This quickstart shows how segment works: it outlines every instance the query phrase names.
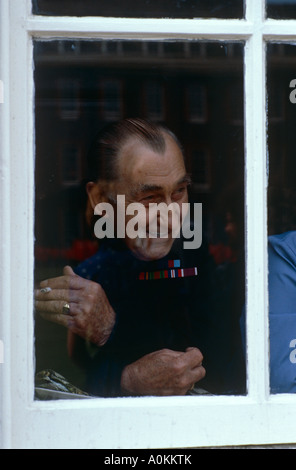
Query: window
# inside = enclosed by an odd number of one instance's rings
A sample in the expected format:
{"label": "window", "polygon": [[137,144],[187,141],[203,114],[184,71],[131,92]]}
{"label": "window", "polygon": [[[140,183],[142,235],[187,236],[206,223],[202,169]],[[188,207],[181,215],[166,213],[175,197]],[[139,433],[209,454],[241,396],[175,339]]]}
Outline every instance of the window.
{"label": "window", "polygon": [[[273,204],[272,191],[285,183],[282,203],[292,188],[293,172],[290,168],[294,134],[291,129],[294,110],[292,81],[294,64],[295,15],[285,2],[278,2],[276,10],[268,0],[266,14],[264,0],[245,0],[245,6],[235,10],[231,2],[224,2],[227,7],[220,15],[215,15],[215,2],[205,2],[212,7],[206,13],[199,12],[164,15],[160,10],[152,19],[150,12],[136,12],[136,18],[122,17],[122,12],[90,12],[85,4],[86,17],[77,15],[77,2],[71,2],[74,10],[62,11],[67,2],[53,2],[33,1],[21,0],[13,2],[2,0],[1,5],[1,79],[4,85],[1,106],[1,153],[3,178],[1,188],[1,207],[3,216],[1,234],[1,252],[3,263],[1,275],[1,343],[4,347],[4,363],[0,362],[1,386],[1,438],[3,447],[52,448],[169,448],[277,444],[295,442],[296,437],[294,424],[295,394],[269,392],[268,254],[267,250],[268,220],[284,230],[288,215]],[[35,347],[34,341],[35,323],[33,314],[34,260],[34,239],[36,232],[40,240],[48,235],[40,225],[39,212],[45,218],[50,215],[58,181],[50,166],[54,163],[53,152],[62,152],[68,161],[75,161],[75,175],[65,165],[61,177],[66,191],[75,190],[76,173],[80,171],[78,149],[71,147],[47,148],[46,166],[38,169],[47,177],[47,186],[36,188],[40,198],[35,219],[35,157],[45,132],[44,121],[34,120],[40,94],[45,91],[45,100],[38,103],[47,106],[46,93],[54,90],[40,90],[36,76],[57,53],[56,49],[72,55],[72,67],[83,48],[105,51],[112,49],[111,67],[118,50],[129,49],[128,56],[137,60],[137,47],[147,41],[144,50],[157,55],[159,51],[180,61],[191,43],[196,54],[205,52],[208,43],[213,54],[218,54],[216,45],[221,42],[220,54],[225,53],[225,44],[229,43],[227,56],[244,53],[244,115],[231,103],[225,126],[235,127],[237,147],[230,149],[231,168],[241,172],[241,151],[244,147],[245,206],[247,395],[235,396],[148,397],[138,398],[34,401]],[[107,116],[126,111],[117,104],[127,85],[108,70],[103,79],[98,81],[98,116]],[[75,126],[86,109],[87,98],[78,81],[65,82],[62,88],[71,98],[70,107],[67,100],[55,111],[65,126]],[[193,94],[189,107],[183,109],[185,126],[187,115],[192,125],[205,126],[211,123],[209,94],[204,92],[200,77],[193,77],[192,83],[200,82],[193,92],[182,87],[183,96]],[[192,167],[199,185],[207,192],[215,180],[209,173],[214,155],[205,143],[201,148],[189,148],[189,155],[202,155],[200,167]],[[152,76],[152,82],[141,84],[138,91],[141,97],[155,87],[157,100],[148,111],[161,116],[163,96],[158,77]],[[68,226],[82,235],[80,222],[70,210],[60,243],[69,242]],[[219,92],[225,97],[231,95],[231,84],[221,76]],[[39,46],[46,51],[42,67],[34,55]],[[233,79],[234,89],[241,90],[242,84],[238,73]],[[284,106],[276,92],[277,87],[286,98]],[[294,342],[288,344],[289,353],[294,352]],[[14,30],[14,41],[10,40],[10,28]],[[270,119],[266,116],[266,108],[271,110]],[[48,131],[54,123],[47,121]],[[267,176],[269,154],[269,181]],[[282,149],[282,159],[277,158]],[[55,14],[54,22],[49,14]]]}
{"label": "window", "polygon": [[[80,150],[82,141],[85,148],[91,145],[93,134],[110,122],[136,116],[163,123],[174,131],[183,144],[187,170],[191,176],[190,200],[204,203],[203,225],[211,251],[214,255],[218,290],[227,298],[225,284],[232,283],[233,271],[243,281],[235,287],[237,295],[233,293],[223,325],[231,318],[229,330],[234,332],[238,317],[234,312],[242,310],[244,295],[244,244],[243,235],[233,242],[226,229],[226,216],[230,211],[235,224],[239,225],[239,233],[244,233],[243,170],[244,139],[243,118],[239,127],[228,120],[228,102],[224,98],[224,90],[231,88],[236,111],[243,117],[243,101],[232,83],[243,82],[243,44],[227,42],[161,41],[150,43],[144,40],[71,41],[67,40],[42,41],[36,39],[34,43],[36,120],[39,124],[36,140],[36,159],[35,166],[36,184],[35,277],[36,285],[46,276],[49,268],[59,276],[65,263],[75,268],[81,261],[81,246],[89,247],[89,234],[85,222],[85,173],[87,156]],[[62,360],[66,353],[64,336],[59,335],[60,342],[48,332],[46,343],[39,340],[46,330],[47,321],[36,318],[35,336],[38,343],[36,347],[36,373],[41,374],[39,356],[44,357],[47,350],[47,368],[60,373]],[[54,110],[75,107],[76,95],[68,103],[69,87],[80,82],[80,102],[81,114],[74,120],[65,123],[65,112],[56,120]],[[244,360],[242,356],[241,368],[237,367],[233,374],[238,385],[231,384],[231,393],[245,393]],[[144,295],[153,299],[155,294],[152,286],[146,287],[134,310],[137,317],[139,310],[144,323],[146,309],[143,303]],[[78,379],[81,389],[87,386],[87,393],[100,393],[84,384],[90,380],[81,381],[81,371],[73,376],[76,387]],[[142,341],[147,342],[147,333],[136,332],[135,321],[131,328],[137,338],[143,336]],[[106,289],[110,302],[116,302],[114,295],[102,279],[101,284]],[[169,298],[163,284],[164,305],[158,315],[168,307]],[[156,310],[156,305],[162,305],[159,291],[156,299],[150,308]],[[159,343],[154,339],[153,351],[163,349],[165,343]],[[125,315],[122,300],[116,311],[118,316]],[[68,72],[71,66],[71,80],[62,79]],[[68,380],[69,371],[65,365],[61,368]],[[50,354],[50,337],[55,351]],[[218,317],[222,319],[220,299]],[[57,159],[55,147],[61,149]],[[232,261],[226,267],[226,260],[231,257]],[[130,290],[134,291],[141,288],[141,284]],[[60,181],[56,176],[57,171],[61,174]],[[214,388],[222,393],[220,386]],[[103,390],[107,394],[115,391]],[[217,116],[216,107],[221,110]],[[121,355],[125,354],[123,344]],[[60,83],[67,84],[61,89]],[[146,315],[151,320],[151,312]],[[224,347],[231,342],[230,337]]]}
{"label": "window", "polygon": [[60,96],[59,101],[60,105],[59,112],[61,118],[67,120],[74,120],[78,119],[80,107],[79,102],[79,80],[75,81],[70,79],[69,80],[61,78],[58,82],[57,85],[58,92]]}
{"label": "window", "polygon": [[[273,394],[288,393],[294,393],[293,381],[290,379],[293,377],[295,361],[294,357],[295,343],[293,322],[294,318],[294,307],[290,304],[294,289],[290,287],[294,277],[289,272],[294,251],[291,242],[295,234],[295,190],[293,181],[295,137],[292,127],[295,120],[294,79],[293,65],[295,58],[295,44],[272,43],[267,46],[267,88],[269,96],[268,109],[268,141],[269,163],[268,206],[269,262],[269,299],[270,359],[270,389]],[[282,293],[280,305],[277,293],[277,286],[283,286],[278,290]],[[288,256],[291,250],[291,258]]]}
{"label": "window", "polygon": [[243,0],[228,0],[222,4],[216,0],[209,0],[208,2],[189,0],[165,0],[158,4],[150,0],[129,0],[123,4],[119,1],[112,2],[112,5],[107,1],[94,2],[91,0],[82,1],[78,0],[67,1],[62,3],[56,0],[33,0],[33,14],[50,15],[89,16],[122,17],[120,16],[148,18],[151,17],[192,18],[196,17],[215,18],[243,18]]}
{"label": "window", "polygon": [[267,0],[267,17],[271,18],[282,19],[295,19],[296,13],[296,5],[294,0]]}

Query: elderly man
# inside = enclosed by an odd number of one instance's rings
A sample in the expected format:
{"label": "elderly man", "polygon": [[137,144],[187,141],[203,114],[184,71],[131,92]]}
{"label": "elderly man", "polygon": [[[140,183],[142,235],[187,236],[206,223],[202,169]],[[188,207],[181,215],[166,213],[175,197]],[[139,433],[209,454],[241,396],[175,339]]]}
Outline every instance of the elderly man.
{"label": "elderly man", "polygon": [[[244,386],[242,357],[231,338],[236,330],[223,332],[223,319],[216,314],[214,288],[211,275],[212,264],[204,242],[199,248],[184,248],[184,239],[175,235],[174,224],[182,224],[184,208],[188,205],[188,190],[189,178],[186,172],[181,146],[172,132],[165,128],[140,119],[126,119],[111,126],[98,136],[90,152],[89,166],[90,176],[87,186],[88,202],[92,212],[101,215],[99,219],[101,225],[103,212],[96,211],[102,203],[114,208],[114,237],[102,239],[98,253],[81,264],[74,273],[70,267],[65,267],[63,276],[42,282],[36,294],[36,307],[48,319],[59,323],[69,328],[69,349],[71,356],[85,365],[88,392],[100,396],[157,395],[186,395],[196,384],[214,393],[240,393]],[[181,209],[169,212],[166,218],[167,230],[163,236],[163,222],[158,214],[156,218],[156,232],[149,229],[149,208],[156,203]],[[131,235],[128,228],[132,218],[130,208],[135,204],[144,208],[144,236]],[[124,197],[122,206],[118,207],[118,196]],[[125,217],[118,220],[124,211]]]}

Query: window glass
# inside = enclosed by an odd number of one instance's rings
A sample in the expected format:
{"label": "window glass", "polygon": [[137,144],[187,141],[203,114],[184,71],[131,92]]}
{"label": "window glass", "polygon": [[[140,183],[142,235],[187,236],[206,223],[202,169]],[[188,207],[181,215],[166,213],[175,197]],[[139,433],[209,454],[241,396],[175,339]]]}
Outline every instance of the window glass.
{"label": "window glass", "polygon": [[33,13],[41,15],[93,16],[126,17],[155,17],[159,18],[163,17],[178,18],[210,17],[219,18],[242,18],[244,13],[243,0],[227,0],[223,2],[216,0],[164,0],[157,2],[150,0],[127,0],[123,2],[119,0],[108,1],[104,0],[65,0],[61,2],[60,0],[33,0]]}
{"label": "window glass", "polygon": [[[245,366],[239,322],[244,303],[245,282],[244,257],[244,176],[243,43],[183,41],[73,40],[35,40],[34,44],[35,76],[36,163],[35,230],[35,283],[38,290],[41,281],[62,276],[64,266],[69,265],[90,287],[89,278],[102,285],[109,303],[107,308],[111,318],[115,310],[115,325],[103,345],[92,336],[85,343],[76,322],[90,301],[89,290],[81,303],[82,290],[75,285],[50,283],[51,292],[38,292],[35,320],[36,373],[44,372],[36,383],[37,398],[55,398],[60,394],[43,390],[51,388],[48,369],[53,371],[81,390],[100,396],[116,396],[127,393],[120,388],[121,373],[125,366],[164,348],[173,351],[184,351],[193,345],[202,352],[206,376],[192,392],[245,394]],[[116,256],[107,264],[103,254],[110,240],[100,239],[94,227],[94,202],[105,200],[119,208],[119,198],[109,191],[113,175],[105,158],[96,174],[89,175],[88,155],[95,135],[107,125],[126,118],[141,118],[168,127],[181,142],[185,163],[159,163],[135,175],[132,170],[133,154],[129,153],[115,186],[130,180],[123,188],[123,195],[148,207],[148,203],[169,200],[175,202],[186,201],[188,190],[192,222],[190,243],[197,242],[186,251],[179,238],[166,255],[162,252],[140,252],[125,240],[114,246]],[[86,182],[102,178],[108,185],[88,185],[90,196],[87,200]],[[174,139],[173,149],[166,158],[175,158],[181,150]],[[163,147],[148,147],[153,154],[163,155]],[[136,158],[142,158],[147,149],[143,148],[135,150]],[[75,322],[77,336],[68,335],[67,327],[72,328]],[[126,245],[133,255],[125,259]],[[70,306],[70,314],[62,308],[68,302]],[[154,389],[146,388],[146,394],[155,393]],[[192,182],[187,190],[188,175]],[[40,312],[52,315],[46,319]],[[196,366],[195,349],[192,360]]]}
{"label": "window glass", "polygon": [[295,177],[296,173],[295,158],[296,80],[295,72],[296,54],[296,45],[272,43],[268,45],[267,51],[268,67],[268,143],[269,161],[268,220],[269,242],[268,246],[269,254],[269,309],[270,331],[270,384],[272,393],[290,393],[295,392],[296,364],[296,344],[295,325],[296,317],[295,302],[296,204]]}
{"label": "window glass", "polygon": [[266,9],[267,17],[278,19],[295,19],[296,17],[296,1],[294,0],[267,0],[266,3]]}

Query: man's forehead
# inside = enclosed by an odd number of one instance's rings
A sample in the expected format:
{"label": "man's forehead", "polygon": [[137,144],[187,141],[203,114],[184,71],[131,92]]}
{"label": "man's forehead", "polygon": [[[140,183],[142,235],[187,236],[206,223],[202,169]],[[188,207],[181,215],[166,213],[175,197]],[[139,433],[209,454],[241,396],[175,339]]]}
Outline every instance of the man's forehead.
{"label": "man's forehead", "polygon": [[143,170],[144,172],[151,171],[158,174],[158,171],[164,170],[162,166],[170,167],[171,165],[184,167],[184,158],[181,150],[175,141],[171,136],[167,135],[165,137],[165,147],[163,151],[154,150],[152,146],[147,143],[142,141],[137,138],[130,138],[121,149],[118,160],[120,176],[128,175],[128,174]]}
{"label": "man's forehead", "polygon": [[[130,189],[130,192],[134,195],[136,195],[140,193],[145,193],[157,191],[161,191],[165,189],[165,185],[163,185],[160,183],[155,183],[153,182],[151,183],[135,182]],[[184,175],[174,181],[171,181],[172,185],[177,187],[177,186],[185,184],[185,185],[189,185],[191,183],[191,179],[189,175],[190,174],[184,173]]]}

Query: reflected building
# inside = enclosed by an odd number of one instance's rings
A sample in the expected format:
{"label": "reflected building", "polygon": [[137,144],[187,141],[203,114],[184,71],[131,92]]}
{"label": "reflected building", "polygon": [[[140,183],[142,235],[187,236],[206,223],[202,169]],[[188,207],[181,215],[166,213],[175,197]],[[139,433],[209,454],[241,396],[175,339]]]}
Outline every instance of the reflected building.
{"label": "reflected building", "polygon": [[96,132],[108,123],[126,117],[141,117],[165,124],[174,131],[183,144],[187,168],[192,177],[191,202],[203,202],[206,216],[204,227],[210,238],[214,239],[219,230],[214,215],[216,201],[224,190],[235,181],[243,179],[244,165],[243,86],[243,44],[188,41],[75,41],[36,41],[34,45],[36,94],[35,98],[36,134],[36,260],[63,259],[78,261],[86,257],[94,246],[87,241],[92,237],[85,223],[85,190],[86,154]]}
{"label": "reflected building", "polygon": [[244,15],[244,1],[242,0],[210,0],[163,0],[156,2],[153,0],[126,0],[123,2],[120,0],[88,0],[71,0],[71,2],[62,2],[59,0],[32,0],[32,10],[34,14],[47,15],[89,16],[116,17],[143,18],[212,18],[242,18]]}

